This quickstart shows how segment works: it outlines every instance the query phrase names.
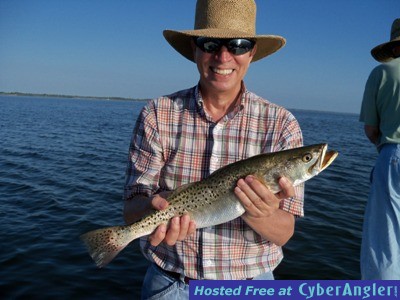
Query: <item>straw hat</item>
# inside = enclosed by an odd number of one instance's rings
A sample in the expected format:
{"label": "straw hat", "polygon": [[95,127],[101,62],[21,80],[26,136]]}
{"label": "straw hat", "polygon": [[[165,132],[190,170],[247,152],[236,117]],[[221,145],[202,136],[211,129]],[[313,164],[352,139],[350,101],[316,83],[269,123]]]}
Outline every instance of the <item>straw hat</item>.
{"label": "straw hat", "polygon": [[177,31],[173,30],[164,30],[163,35],[170,45],[177,51],[189,60],[194,61],[193,52],[191,45],[191,38],[201,36],[217,38],[248,38],[256,41],[257,50],[251,62],[253,62],[265,57],[277,51],[287,43],[283,37],[274,35],[256,35],[255,25],[256,21],[256,5],[254,0],[198,0],[196,6],[194,30]]}
{"label": "straw hat", "polygon": [[388,62],[394,59],[393,48],[396,46],[400,46],[400,17],[393,22],[391,29],[391,37],[390,41],[379,45],[373,48],[371,51],[372,56],[378,61],[381,62]]}

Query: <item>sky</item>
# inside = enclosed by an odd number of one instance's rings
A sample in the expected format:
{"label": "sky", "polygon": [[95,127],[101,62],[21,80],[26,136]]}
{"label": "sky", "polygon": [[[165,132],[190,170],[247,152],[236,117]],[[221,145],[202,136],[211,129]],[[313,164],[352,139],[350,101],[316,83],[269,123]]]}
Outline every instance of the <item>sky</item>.
{"label": "sky", "polygon": [[[199,77],[196,65],[177,53],[164,39],[162,33],[163,29],[186,30],[193,29],[196,0],[0,0],[0,91],[111,97],[154,98],[197,85]],[[256,0],[257,6],[256,34],[270,34],[283,36],[287,41],[286,46],[276,53],[252,64],[245,78],[246,87],[265,99],[291,109],[302,109],[354,113],[359,113],[365,83],[371,70],[379,64],[370,56],[370,50],[377,45],[390,40],[390,28],[393,20],[400,17],[400,0]]]}

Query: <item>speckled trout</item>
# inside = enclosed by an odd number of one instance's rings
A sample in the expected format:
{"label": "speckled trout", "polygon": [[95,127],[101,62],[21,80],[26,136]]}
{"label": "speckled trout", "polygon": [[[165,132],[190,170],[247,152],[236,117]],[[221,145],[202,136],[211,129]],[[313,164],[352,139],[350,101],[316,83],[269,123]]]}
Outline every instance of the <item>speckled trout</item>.
{"label": "speckled trout", "polygon": [[294,186],[298,185],[315,176],[328,167],[339,154],[335,151],[327,151],[328,144],[317,144],[278,152],[261,154],[222,167],[203,180],[178,187],[167,198],[169,205],[165,210],[155,211],[138,221],[130,225],[109,227],[95,230],[84,234],[81,237],[97,266],[102,267],[109,263],[113,258],[133,240],[151,233],[162,223],[167,224],[173,217],[188,214],[195,221],[197,229],[220,224],[230,221],[242,215],[246,211],[234,193],[234,189],[239,179],[244,178],[248,175],[253,175],[266,185],[274,193],[281,191],[278,182],[279,178],[284,176],[290,180]]}

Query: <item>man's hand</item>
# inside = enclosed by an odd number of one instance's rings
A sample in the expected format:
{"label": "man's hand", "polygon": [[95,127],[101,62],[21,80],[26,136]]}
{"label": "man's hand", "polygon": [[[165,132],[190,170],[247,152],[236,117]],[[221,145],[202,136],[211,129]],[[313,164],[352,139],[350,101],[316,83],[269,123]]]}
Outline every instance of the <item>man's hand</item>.
{"label": "man's hand", "polygon": [[282,189],[279,193],[274,194],[262,183],[253,176],[249,175],[244,179],[239,180],[235,189],[235,194],[239,199],[246,211],[242,216],[243,220],[254,230],[264,238],[278,245],[284,245],[293,234],[294,230],[294,215],[279,209],[281,200],[287,198],[295,196],[295,191],[293,186],[288,179],[283,177],[279,179],[279,184]]}
{"label": "man's hand", "polygon": [[[149,241],[152,246],[157,246],[163,242],[170,246],[175,245],[177,241],[182,241],[189,235],[193,234],[196,229],[195,222],[191,220],[189,215],[184,215],[181,217],[175,217],[171,219],[168,228],[166,224],[161,224],[149,237]],[[165,192],[161,193],[153,196],[151,200],[151,205],[154,209],[159,210],[163,210],[167,208],[169,204],[166,198],[169,193]]]}
{"label": "man's hand", "polygon": [[372,143],[377,146],[379,142],[380,130],[378,126],[364,125],[364,130],[365,134],[370,141]]}
{"label": "man's hand", "polygon": [[[189,215],[183,215],[185,216],[172,218],[170,222],[169,226],[163,224],[157,227],[153,233],[149,235],[149,241],[152,246],[157,246],[161,243],[164,242],[172,246],[178,241],[185,239],[187,235],[194,233],[196,229],[195,222],[191,220]],[[171,192],[161,192],[161,193],[148,197],[139,194],[129,201],[125,201],[124,212],[124,216],[126,224],[131,224],[138,221],[144,216],[153,210],[165,210],[170,205],[166,199]]]}
{"label": "man's hand", "polygon": [[235,189],[235,193],[246,210],[245,214],[252,218],[263,217],[268,217],[275,213],[279,208],[280,200],[294,196],[295,192],[293,187],[287,179],[283,177],[279,179],[279,184],[283,190],[278,193],[274,194],[263,184],[253,176],[249,175],[244,179],[239,180]]}
{"label": "man's hand", "polygon": [[181,241],[185,239],[189,235],[193,234],[196,230],[195,221],[191,220],[189,215],[184,215],[181,217],[175,217],[171,219],[169,226],[162,224],[149,236],[149,241],[152,246],[157,246],[163,242],[170,246],[175,245],[177,241]]}

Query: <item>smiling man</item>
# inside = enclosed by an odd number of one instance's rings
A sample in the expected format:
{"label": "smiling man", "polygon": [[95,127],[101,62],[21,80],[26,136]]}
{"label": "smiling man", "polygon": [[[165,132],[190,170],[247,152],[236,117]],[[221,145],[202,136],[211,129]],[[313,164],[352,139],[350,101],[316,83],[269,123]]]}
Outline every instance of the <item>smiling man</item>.
{"label": "smiling man", "polygon": [[[201,180],[223,166],[260,153],[273,152],[302,146],[302,134],[298,123],[292,114],[285,109],[262,98],[246,89],[244,79],[251,63],[261,59],[279,50],[285,43],[285,38],[273,35],[255,35],[256,7],[254,0],[199,0],[197,4],[194,30],[181,31],[165,30],[164,36],[170,45],[182,55],[197,65],[200,79],[196,86],[148,102],[139,115],[131,140],[126,178],[124,216],[127,223],[131,223],[141,218],[152,209],[162,210],[168,206],[167,196],[169,192],[184,184]],[[196,230],[196,225],[189,215],[173,218],[169,225],[161,225],[150,235],[141,239],[140,245],[144,256],[151,262],[144,280],[142,292],[142,299],[188,299],[188,282],[192,279],[249,279],[260,280],[273,279],[273,271],[283,258],[281,247],[293,236],[296,216],[303,217],[303,186],[294,188],[284,177],[279,180],[283,191],[275,195],[252,175],[237,181],[235,193],[246,211],[241,217],[223,224]]]}

